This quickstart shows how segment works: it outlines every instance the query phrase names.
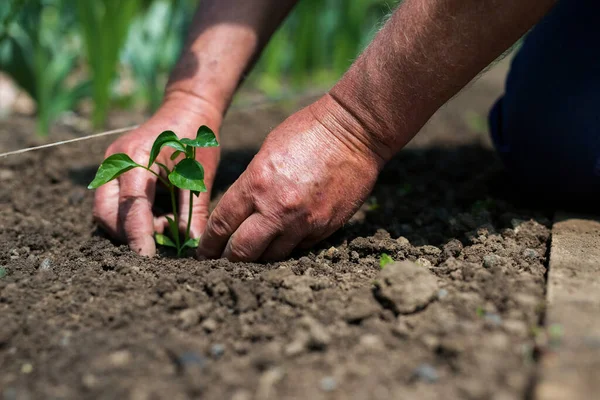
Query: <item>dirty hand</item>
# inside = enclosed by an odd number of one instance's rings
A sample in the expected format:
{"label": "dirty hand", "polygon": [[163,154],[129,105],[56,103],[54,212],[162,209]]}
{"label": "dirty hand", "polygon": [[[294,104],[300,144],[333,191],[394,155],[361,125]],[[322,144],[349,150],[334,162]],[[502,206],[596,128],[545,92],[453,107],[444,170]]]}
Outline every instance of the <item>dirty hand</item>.
{"label": "dirty hand", "polygon": [[209,218],[205,231],[201,238],[198,253],[199,258],[214,258],[223,257],[235,261],[275,260],[285,258],[296,247],[307,247],[327,237],[344,224],[362,204],[370,192],[384,161],[373,151],[365,136],[356,134],[354,123],[348,123],[351,118],[330,96],[327,95],[315,103],[291,116],[271,133],[247,169],[225,194]]}
{"label": "dirty hand", "polygon": [[[132,249],[142,255],[151,256],[155,254],[156,248],[154,238],[154,232],[162,233],[168,225],[167,218],[154,216],[152,210],[156,189],[157,177],[142,169],[134,169],[96,190],[94,206],[94,218],[111,236],[128,243]],[[117,153],[126,153],[135,161],[141,164],[147,163],[152,145],[156,137],[165,130],[172,130],[180,137],[194,138],[200,125],[207,125],[217,133],[221,122],[222,116],[210,107],[180,101],[176,103],[165,103],[152,118],[137,129],[121,137],[110,145],[106,152],[105,156]],[[199,237],[204,230],[208,216],[210,193],[220,155],[218,148],[206,148],[197,150],[197,159],[205,168],[205,182],[208,192],[202,194],[194,200],[192,221],[190,233],[193,238]],[[171,151],[165,147],[156,160],[172,168],[179,159],[170,161]],[[187,210],[189,206],[189,193],[181,191],[179,197],[179,209]],[[180,223],[180,231],[185,232],[187,221],[187,213],[183,213]],[[156,164],[152,167],[159,172]]]}

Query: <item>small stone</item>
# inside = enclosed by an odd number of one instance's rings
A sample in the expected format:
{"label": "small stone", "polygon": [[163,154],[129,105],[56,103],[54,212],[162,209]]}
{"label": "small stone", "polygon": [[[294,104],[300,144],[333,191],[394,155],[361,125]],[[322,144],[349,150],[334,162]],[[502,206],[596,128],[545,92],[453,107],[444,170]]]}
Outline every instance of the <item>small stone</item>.
{"label": "small stone", "polygon": [[223,355],[225,352],[225,348],[223,344],[215,344],[211,346],[210,352],[212,357],[216,359],[218,359],[223,356]]}
{"label": "small stone", "polygon": [[436,369],[429,364],[425,363],[420,365],[415,369],[413,373],[415,378],[422,381],[429,383],[434,383],[439,380],[439,375]]}
{"label": "small stone", "polygon": [[486,313],[484,317],[485,321],[491,325],[494,326],[501,326],[503,321],[501,316],[495,313]]}
{"label": "small stone", "polygon": [[329,249],[325,251],[324,256],[324,257],[328,259],[333,260],[337,258],[339,254],[339,251],[334,247],[330,247]]}
{"label": "small stone", "polygon": [[122,367],[130,363],[132,357],[130,352],[126,350],[120,350],[122,351],[117,351],[111,354],[110,353],[109,360],[110,364],[114,367]]}
{"label": "small stone", "polygon": [[208,333],[210,333],[216,330],[218,325],[217,326],[217,322],[214,319],[210,318],[208,319],[206,319],[201,325],[204,330]]}
{"label": "small stone", "polygon": [[378,299],[396,314],[411,314],[426,307],[431,302],[436,298],[438,287],[437,279],[429,270],[409,261],[389,263],[384,269],[379,272],[379,276],[376,280],[376,289],[375,294]]}
{"label": "small stone", "polygon": [[362,336],[359,341],[359,345],[363,348],[373,351],[384,350],[385,346],[383,342],[379,336],[372,334],[366,334]]}
{"label": "small stone", "polygon": [[329,376],[322,378],[320,382],[320,388],[324,391],[329,392],[334,391],[337,387],[337,382],[335,378],[330,376]]}
{"label": "small stone", "polygon": [[432,264],[428,259],[421,257],[416,260],[416,264],[417,264],[423,267],[428,268],[432,267]]}
{"label": "small stone", "polygon": [[21,372],[24,374],[31,374],[29,373],[33,372],[33,365],[30,363],[24,363],[21,368]]}
{"label": "small stone", "polygon": [[486,268],[491,268],[497,265],[498,265],[502,262],[502,258],[499,256],[495,254],[491,254],[483,257],[483,266]]}
{"label": "small stone", "polygon": [[198,323],[200,319],[200,315],[197,309],[186,309],[182,311],[181,311],[178,316],[183,328],[188,328],[194,326]]}
{"label": "small stone", "polygon": [[50,270],[52,266],[52,262],[50,258],[46,258],[40,263],[39,268],[41,270]]}
{"label": "small stone", "polygon": [[10,259],[13,260],[18,259],[19,257],[19,253],[17,249],[11,249],[9,252]]}
{"label": "small stone", "polygon": [[356,262],[358,262],[360,259],[358,252],[354,251],[353,250],[350,254],[350,257],[351,261]]}
{"label": "small stone", "polygon": [[538,252],[535,250],[530,248],[526,248],[522,253],[523,257],[530,259],[536,259],[540,257]]}
{"label": "small stone", "polygon": [[[410,242],[409,241],[406,237],[402,236],[401,236],[397,238],[396,241],[401,247],[408,247],[410,246]],[[408,230],[402,229],[408,232],[412,231],[412,229]],[[409,228],[411,227],[409,226],[408,226]],[[405,226],[404,224],[403,226]]]}
{"label": "small stone", "polygon": [[1,171],[0,169],[0,181],[6,181],[12,179],[14,176],[14,172],[11,170],[6,169],[2,169]]}
{"label": "small stone", "polygon": [[438,299],[441,299],[439,300],[446,298],[448,295],[449,294],[447,290],[442,288],[442,289],[439,290],[437,294]]}

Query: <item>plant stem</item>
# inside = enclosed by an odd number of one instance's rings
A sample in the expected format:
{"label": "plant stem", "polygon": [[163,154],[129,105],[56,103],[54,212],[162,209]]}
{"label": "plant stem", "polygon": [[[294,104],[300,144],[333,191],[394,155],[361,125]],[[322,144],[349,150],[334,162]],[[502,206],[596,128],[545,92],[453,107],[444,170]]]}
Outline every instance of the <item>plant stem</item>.
{"label": "plant stem", "polygon": [[190,232],[192,216],[193,208],[193,193],[194,192],[190,191],[189,196],[189,206],[188,217],[187,226],[186,230],[185,243],[190,239]]}
{"label": "plant stem", "polygon": [[179,225],[179,217],[176,208],[175,186],[170,186],[169,189],[170,190],[171,200],[174,218],[175,224],[176,227],[174,232],[172,232],[177,246],[177,255],[180,256],[182,248],[180,244],[179,233],[178,229]]}

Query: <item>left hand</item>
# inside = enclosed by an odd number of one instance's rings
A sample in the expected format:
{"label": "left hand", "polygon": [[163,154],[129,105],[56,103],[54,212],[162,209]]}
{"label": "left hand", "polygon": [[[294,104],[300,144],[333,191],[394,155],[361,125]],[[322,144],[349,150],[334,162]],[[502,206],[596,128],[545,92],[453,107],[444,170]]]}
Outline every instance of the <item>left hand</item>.
{"label": "left hand", "polygon": [[369,194],[383,165],[383,161],[363,137],[356,135],[352,124],[346,123],[351,119],[334,99],[326,95],[322,99],[291,116],[271,133],[247,169],[225,194],[210,217],[198,249],[199,258],[226,258],[232,261],[278,260],[288,256],[297,246],[308,247],[329,236],[346,222],[362,204]]}

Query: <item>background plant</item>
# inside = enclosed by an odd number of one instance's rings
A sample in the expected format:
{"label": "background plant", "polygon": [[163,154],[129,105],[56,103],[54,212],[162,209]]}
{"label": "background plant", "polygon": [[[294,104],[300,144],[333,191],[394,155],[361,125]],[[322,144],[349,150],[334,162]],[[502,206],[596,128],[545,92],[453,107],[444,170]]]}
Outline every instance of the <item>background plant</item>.
{"label": "background plant", "polygon": [[[89,184],[88,189],[95,189],[117,178],[121,175],[135,168],[142,168],[155,175],[165,186],[169,190],[174,218],[167,217],[171,238],[162,234],[156,233],[155,238],[158,244],[176,248],[178,257],[185,248],[193,248],[198,246],[198,239],[191,239],[190,233],[193,205],[193,197],[207,191],[204,181],[204,168],[195,158],[197,148],[216,147],[218,143],[212,130],[206,126],[200,126],[195,139],[183,138],[179,139],[173,131],[164,131],[156,139],[152,147],[147,165],[141,165],[132,160],[127,154],[119,153],[111,155],[102,162],[93,181]],[[184,237],[180,237],[179,226],[182,209],[179,214],[176,205],[176,188],[189,191],[189,206],[187,224]],[[170,160],[174,160],[181,155],[185,155],[183,159],[177,163],[172,170],[162,163],[156,161],[161,149],[166,146],[175,149]],[[166,179],[151,168],[155,164],[165,173]]]}
{"label": "background plant", "polygon": [[[133,107],[154,110],[160,103],[166,77],[176,60],[198,0],[100,0],[90,1],[68,0],[2,0],[0,4],[0,70],[8,73],[37,103],[40,132],[47,132],[50,125],[62,112],[75,109],[82,98],[90,98],[93,107],[92,118],[95,126],[104,125],[110,106]],[[399,0],[301,0],[267,47],[244,87],[276,99],[318,87],[325,88],[339,78],[373,36],[387,13],[397,4]]]}
{"label": "background plant", "polygon": [[0,69],[8,73],[17,83],[24,90],[36,101],[37,108],[38,130],[39,134],[47,134],[51,123],[63,112],[73,109],[79,101],[89,94],[89,81],[78,79],[74,75],[81,47],[75,27],[75,17],[68,1],[62,0],[30,1],[23,0],[15,2],[0,2],[0,14],[5,18],[0,35]]}

